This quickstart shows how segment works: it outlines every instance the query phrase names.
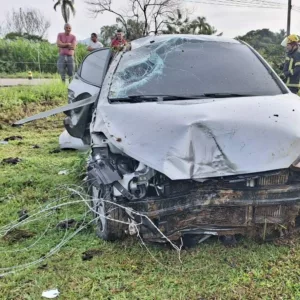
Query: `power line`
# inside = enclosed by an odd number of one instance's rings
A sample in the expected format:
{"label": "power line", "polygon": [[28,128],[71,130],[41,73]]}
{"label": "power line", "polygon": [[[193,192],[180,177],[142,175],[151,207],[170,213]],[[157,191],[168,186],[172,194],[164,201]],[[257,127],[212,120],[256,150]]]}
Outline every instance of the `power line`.
{"label": "power line", "polygon": [[[282,2],[266,0],[215,0],[186,0],[186,2],[190,2],[202,4],[213,5],[219,5],[235,7],[243,7],[254,8],[275,9],[286,9],[287,4]],[[300,7],[298,6],[294,6],[292,7],[294,11],[300,12]]]}

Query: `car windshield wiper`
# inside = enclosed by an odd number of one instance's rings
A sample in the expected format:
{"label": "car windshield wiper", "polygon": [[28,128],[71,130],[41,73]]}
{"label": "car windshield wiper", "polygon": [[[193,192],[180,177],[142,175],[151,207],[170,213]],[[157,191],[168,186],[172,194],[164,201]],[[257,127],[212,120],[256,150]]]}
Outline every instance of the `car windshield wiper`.
{"label": "car windshield wiper", "polygon": [[231,98],[238,97],[251,97],[256,96],[258,95],[248,94],[231,93],[207,93],[203,94],[205,96],[203,97],[214,98],[229,98],[233,97]]}
{"label": "car windshield wiper", "polygon": [[244,94],[224,93],[203,93],[205,94],[193,95],[130,95],[125,97],[117,98],[110,98],[109,100],[113,102],[131,102],[135,103],[140,102],[161,101],[182,100],[191,100],[195,99],[212,98],[223,98],[236,97],[240,97],[255,96],[253,95]]}
{"label": "car windshield wiper", "polygon": [[200,96],[194,95],[193,96],[187,95],[188,96],[182,95],[184,96],[178,95],[129,95],[129,96],[118,98],[110,98],[109,100],[113,102],[136,102],[155,101],[174,100],[179,100],[194,99],[198,99],[206,96],[202,95],[198,95]]}

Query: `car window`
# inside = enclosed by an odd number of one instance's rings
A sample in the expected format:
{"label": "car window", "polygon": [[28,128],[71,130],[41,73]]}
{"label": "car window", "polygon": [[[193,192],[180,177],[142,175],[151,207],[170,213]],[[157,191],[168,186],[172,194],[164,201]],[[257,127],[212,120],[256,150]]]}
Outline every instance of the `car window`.
{"label": "car window", "polygon": [[111,53],[110,49],[104,49],[102,50],[96,51],[87,56],[80,67],[78,72],[82,79],[83,79],[93,85],[100,86],[101,86],[106,72]]}
{"label": "car window", "polygon": [[172,38],[166,41],[141,47],[124,54],[120,62],[113,79],[109,99],[131,96],[129,95],[196,95],[208,93],[226,93],[252,95],[274,95],[283,93],[269,71],[256,55],[247,46],[236,41],[227,42],[204,41],[196,39],[190,39],[182,38]]}

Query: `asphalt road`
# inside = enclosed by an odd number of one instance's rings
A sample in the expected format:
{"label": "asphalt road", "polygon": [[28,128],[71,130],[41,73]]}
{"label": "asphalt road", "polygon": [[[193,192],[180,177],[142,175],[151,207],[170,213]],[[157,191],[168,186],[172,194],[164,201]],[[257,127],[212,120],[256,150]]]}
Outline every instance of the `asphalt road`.
{"label": "asphalt road", "polygon": [[6,78],[4,79],[0,78],[0,87],[5,87],[23,85],[38,85],[48,83],[52,81],[54,80],[52,79],[31,79],[33,80],[25,79],[12,79]]}

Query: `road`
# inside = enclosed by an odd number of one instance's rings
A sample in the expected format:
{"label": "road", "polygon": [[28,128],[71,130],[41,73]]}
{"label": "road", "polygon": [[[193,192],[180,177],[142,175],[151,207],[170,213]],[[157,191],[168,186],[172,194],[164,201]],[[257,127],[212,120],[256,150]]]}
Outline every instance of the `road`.
{"label": "road", "polygon": [[20,79],[0,78],[0,87],[5,87],[23,85],[36,85],[48,83],[54,80],[52,79],[31,79],[33,80],[25,79]]}

